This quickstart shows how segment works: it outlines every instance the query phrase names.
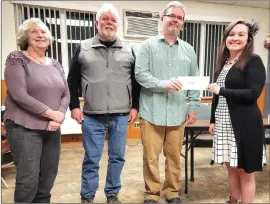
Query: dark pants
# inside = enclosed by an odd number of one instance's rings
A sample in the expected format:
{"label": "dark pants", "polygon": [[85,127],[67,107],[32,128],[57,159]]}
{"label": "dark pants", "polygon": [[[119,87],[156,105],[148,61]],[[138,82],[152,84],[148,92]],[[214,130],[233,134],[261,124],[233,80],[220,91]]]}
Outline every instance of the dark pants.
{"label": "dark pants", "polygon": [[125,152],[126,135],[128,123],[128,115],[111,115],[89,116],[84,115],[84,121],[82,125],[83,145],[85,150],[84,161],[83,159],[82,171],[81,197],[85,198],[89,198],[95,196],[99,183],[99,164],[102,154],[104,145],[104,141],[106,136],[108,130],[108,154],[109,156],[105,189],[104,189],[106,196],[118,194],[121,188],[121,184],[120,177],[125,160],[124,158]]}
{"label": "dark pants", "polygon": [[57,174],[60,155],[60,130],[53,132],[42,130],[35,130],[27,129],[22,126],[15,124],[12,120],[7,120],[5,124],[7,132],[7,136],[16,169],[16,183],[14,197],[14,202],[31,203],[49,203],[51,195],[50,192],[53,186]]}

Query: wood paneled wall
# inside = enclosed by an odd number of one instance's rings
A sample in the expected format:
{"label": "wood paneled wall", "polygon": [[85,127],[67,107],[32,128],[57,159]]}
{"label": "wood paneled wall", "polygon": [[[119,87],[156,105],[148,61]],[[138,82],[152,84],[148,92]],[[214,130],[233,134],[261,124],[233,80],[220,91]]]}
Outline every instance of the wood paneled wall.
{"label": "wood paneled wall", "polygon": [[1,105],[4,105],[4,99],[6,95],[6,91],[7,89],[6,85],[5,80],[1,80]]}
{"label": "wood paneled wall", "polygon": [[258,100],[257,101],[259,107],[261,111],[262,115],[264,115],[264,105],[265,101],[266,89],[266,85],[265,85],[261,94]]}

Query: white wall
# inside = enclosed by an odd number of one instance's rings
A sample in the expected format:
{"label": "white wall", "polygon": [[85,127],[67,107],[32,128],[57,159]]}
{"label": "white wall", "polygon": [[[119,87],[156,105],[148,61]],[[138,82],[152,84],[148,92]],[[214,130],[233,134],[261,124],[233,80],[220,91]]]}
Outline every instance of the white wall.
{"label": "white wall", "polygon": [[15,50],[17,49],[16,44],[15,22],[14,14],[13,5],[7,1],[2,1],[2,11],[1,9],[2,15],[2,26],[1,24],[2,32],[1,40],[2,52],[2,60],[1,64],[2,68],[2,79],[4,78],[3,74],[4,70],[4,66],[5,64],[6,58],[10,52]]}

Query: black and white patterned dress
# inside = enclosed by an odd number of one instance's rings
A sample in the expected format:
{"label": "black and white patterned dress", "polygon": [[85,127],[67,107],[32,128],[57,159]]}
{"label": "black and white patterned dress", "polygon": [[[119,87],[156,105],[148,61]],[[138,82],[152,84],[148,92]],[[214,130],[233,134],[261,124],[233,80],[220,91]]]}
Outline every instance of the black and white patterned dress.
{"label": "black and white patterned dress", "polygon": [[[219,98],[217,107],[215,113],[215,124],[213,141],[212,156],[212,160],[217,163],[222,163],[227,162],[229,163],[231,167],[236,167],[238,166],[237,155],[237,148],[234,134],[231,122],[231,120],[227,104],[225,97],[219,95]],[[225,87],[225,79],[227,74],[230,69],[231,68],[223,68],[218,78],[216,83],[221,87]],[[265,149],[264,147],[263,149],[263,153],[262,164],[266,164]]]}

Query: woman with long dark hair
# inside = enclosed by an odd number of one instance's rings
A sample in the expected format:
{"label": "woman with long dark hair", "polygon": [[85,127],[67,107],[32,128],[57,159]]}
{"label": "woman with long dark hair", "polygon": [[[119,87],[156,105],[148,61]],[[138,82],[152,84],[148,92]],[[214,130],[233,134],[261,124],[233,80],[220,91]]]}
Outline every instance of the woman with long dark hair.
{"label": "woman with long dark hair", "polygon": [[230,195],[229,203],[236,203],[241,201],[244,203],[251,203],[255,197],[255,185],[254,172],[262,170],[263,163],[266,163],[264,144],[264,132],[262,115],[258,106],[257,101],[263,89],[266,78],[266,71],[260,56],[253,53],[254,45],[254,37],[259,29],[258,23],[253,20],[249,22],[244,20],[239,20],[230,23],[226,29],[219,49],[217,63],[215,73],[215,83],[209,85],[208,89],[213,95],[210,125],[209,132],[214,136],[213,143],[212,163],[225,163],[228,170],[228,179]]}

